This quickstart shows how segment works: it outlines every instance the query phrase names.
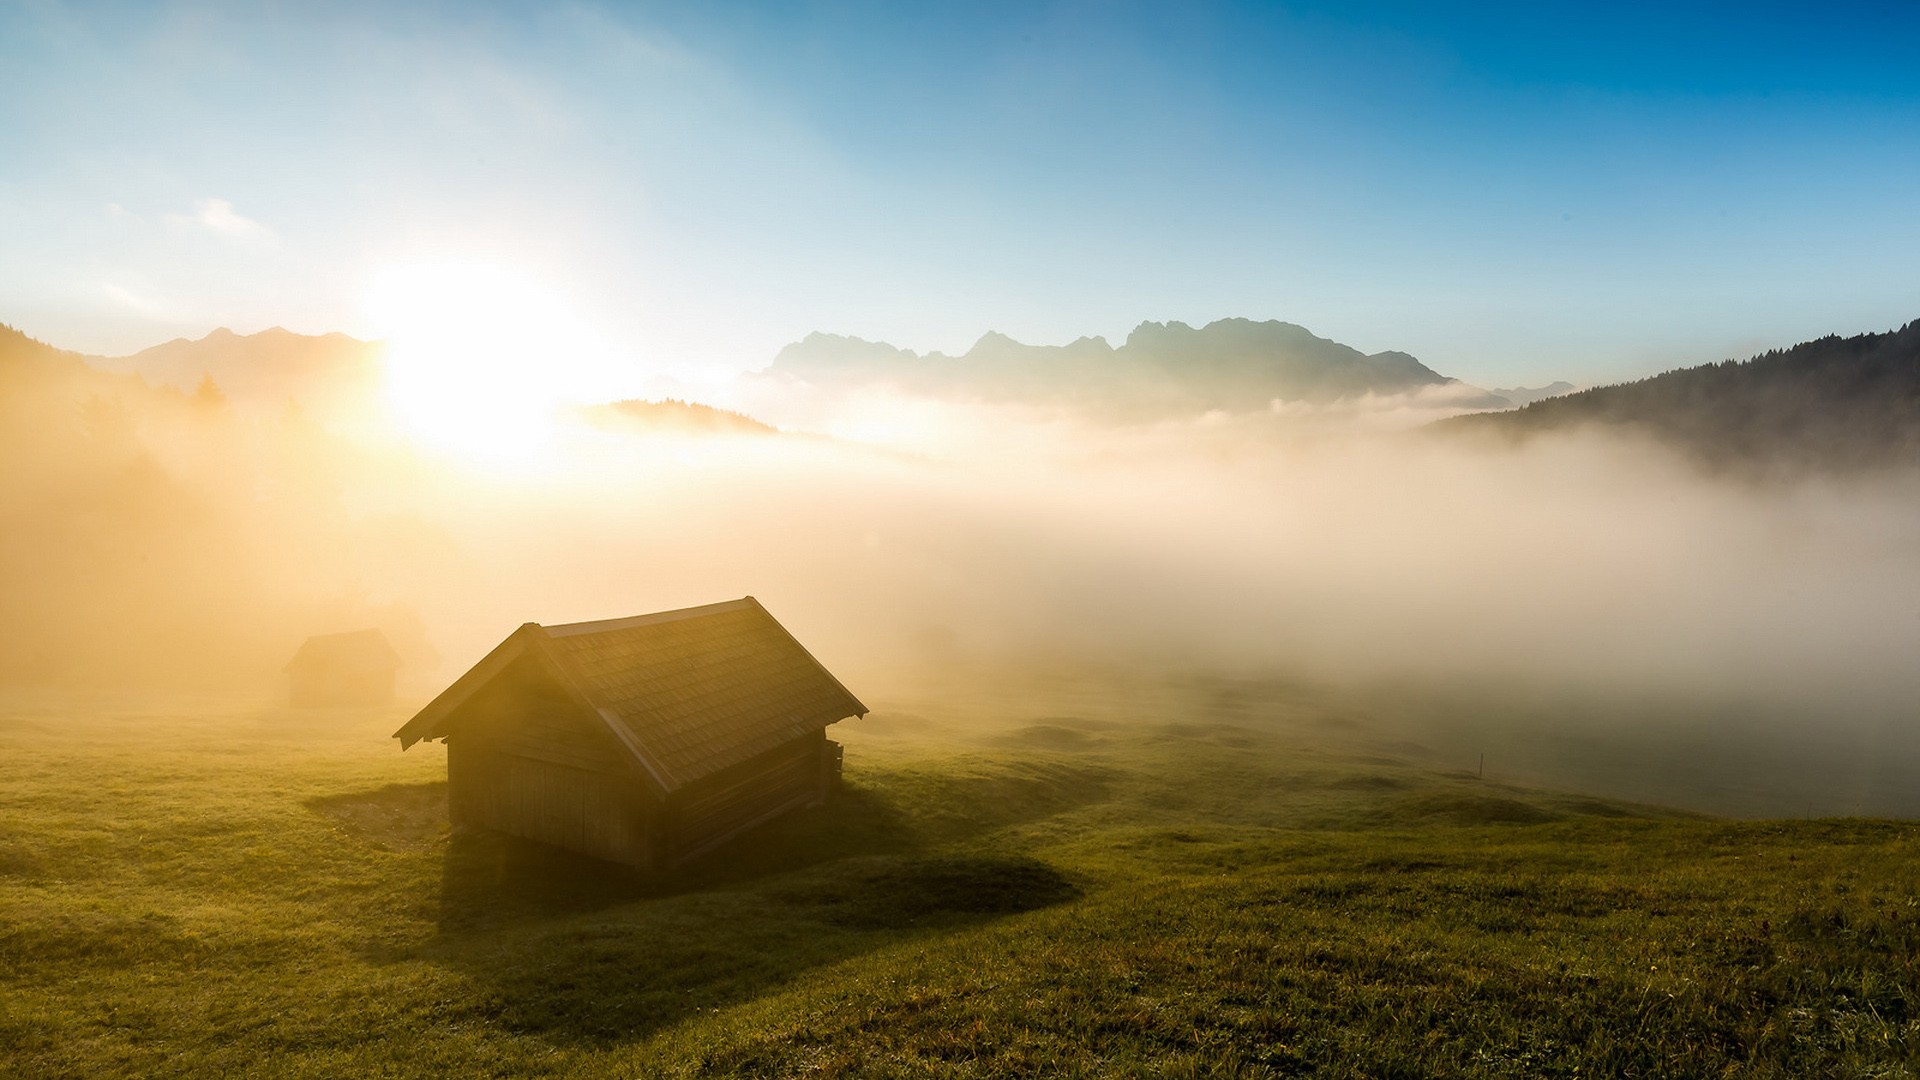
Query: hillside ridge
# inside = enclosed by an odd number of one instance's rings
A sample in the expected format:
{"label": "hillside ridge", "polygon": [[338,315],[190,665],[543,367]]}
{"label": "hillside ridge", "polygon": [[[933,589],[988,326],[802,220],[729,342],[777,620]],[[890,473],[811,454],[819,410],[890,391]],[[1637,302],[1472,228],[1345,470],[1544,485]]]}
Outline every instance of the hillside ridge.
{"label": "hillside ridge", "polygon": [[1450,418],[1434,424],[1435,431],[1519,440],[1586,427],[1629,433],[1659,441],[1708,467],[1740,471],[1776,471],[1809,468],[1840,473],[1920,462],[1920,319],[1889,332],[1827,336],[1746,358],[1675,369],[1640,380],[1592,388],[1532,402],[1516,410]]}

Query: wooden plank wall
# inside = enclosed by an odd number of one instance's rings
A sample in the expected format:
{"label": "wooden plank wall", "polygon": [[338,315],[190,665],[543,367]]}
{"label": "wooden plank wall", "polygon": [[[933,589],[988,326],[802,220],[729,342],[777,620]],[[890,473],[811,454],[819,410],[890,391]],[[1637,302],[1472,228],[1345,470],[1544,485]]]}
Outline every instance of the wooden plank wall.
{"label": "wooden plank wall", "polygon": [[639,865],[653,863],[653,816],[634,779],[504,752],[480,743],[449,739],[450,794],[457,824],[488,828],[601,858]]}
{"label": "wooden plank wall", "polygon": [[683,861],[711,849],[742,832],[781,813],[824,802],[828,789],[824,766],[824,733],[803,738],[686,789],[671,800],[670,818],[671,844],[675,860]]}

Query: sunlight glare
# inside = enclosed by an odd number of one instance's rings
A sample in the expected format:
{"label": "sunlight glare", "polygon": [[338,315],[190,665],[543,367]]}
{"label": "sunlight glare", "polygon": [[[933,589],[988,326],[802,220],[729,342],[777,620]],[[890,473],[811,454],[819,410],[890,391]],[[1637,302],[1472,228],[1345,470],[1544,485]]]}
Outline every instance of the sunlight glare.
{"label": "sunlight glare", "polygon": [[441,262],[389,267],[375,276],[368,294],[368,313],[388,346],[388,399],[397,420],[412,436],[456,455],[495,464],[538,458],[553,442],[558,415],[564,407],[609,394],[620,373],[609,350],[565,301],[559,291],[526,274],[493,264]]}

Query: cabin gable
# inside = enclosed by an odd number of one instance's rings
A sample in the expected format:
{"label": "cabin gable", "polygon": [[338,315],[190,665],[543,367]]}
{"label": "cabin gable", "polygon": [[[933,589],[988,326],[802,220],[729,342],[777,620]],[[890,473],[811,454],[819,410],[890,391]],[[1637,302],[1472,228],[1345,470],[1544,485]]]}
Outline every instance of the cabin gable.
{"label": "cabin gable", "polygon": [[448,751],[450,813],[455,826],[488,828],[616,861],[645,864],[653,862],[659,812],[658,796],[618,739],[609,732],[601,718],[558,681],[538,653],[523,653],[449,713],[440,726]]}

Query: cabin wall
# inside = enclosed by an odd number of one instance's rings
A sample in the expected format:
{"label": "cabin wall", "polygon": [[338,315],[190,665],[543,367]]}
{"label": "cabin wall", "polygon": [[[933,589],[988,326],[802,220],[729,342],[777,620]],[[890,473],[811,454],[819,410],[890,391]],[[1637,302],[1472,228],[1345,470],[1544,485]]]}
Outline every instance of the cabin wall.
{"label": "cabin wall", "polygon": [[471,737],[449,738],[449,793],[454,824],[486,828],[608,860],[644,866],[655,863],[655,817],[649,800],[632,776],[591,770],[508,752]]}
{"label": "cabin wall", "polygon": [[690,860],[775,817],[824,802],[839,780],[840,745],[825,739],[824,731],[817,731],[679,790],[668,801],[668,859],[674,863]]}

